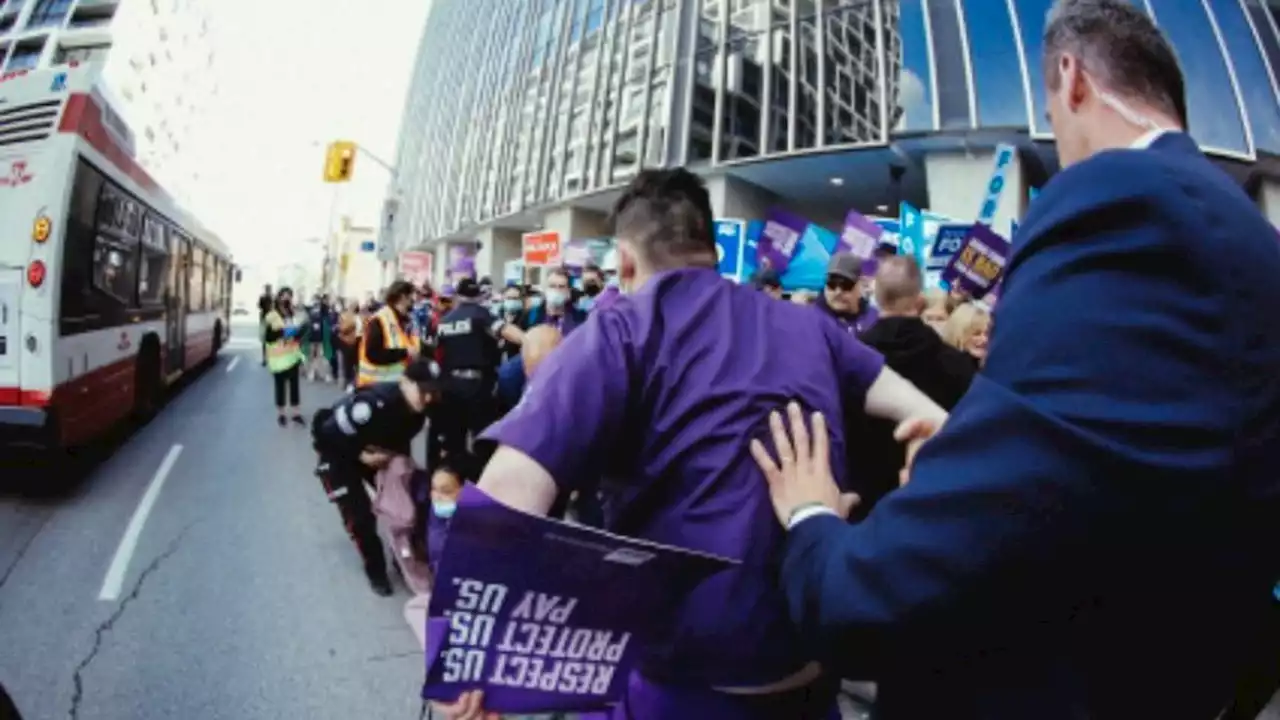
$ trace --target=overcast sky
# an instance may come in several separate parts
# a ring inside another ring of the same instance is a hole
[[[325,235],[335,188],[339,188],[338,211],[352,214],[360,224],[376,225],[389,176],[386,171],[364,158],[357,158],[354,182],[339,186],[322,184],[323,145],[334,139],[350,139],[393,164],[404,98],[430,0],[212,0],[219,94],[196,128],[202,181],[191,190],[191,209],[229,245],[240,264],[274,264],[288,261],[305,238]]]

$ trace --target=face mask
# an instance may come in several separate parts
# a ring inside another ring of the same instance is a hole
[[[545,294],[546,303],[549,307],[556,308],[563,307],[567,300],[567,294],[559,290],[548,290]]]
[[[512,314],[520,312],[522,308],[522,301],[517,299],[507,299],[503,301],[501,306],[504,311]]]
[[[595,282],[591,282],[584,284],[584,291],[587,296],[594,297],[601,291],[601,286]]]
[[[591,297],[581,297],[577,303],[577,309],[582,312],[588,312],[594,307],[594,299]]]
[[[432,500],[432,505],[433,513],[438,517],[442,519],[449,519],[456,513],[456,502],[451,500],[445,501]]]

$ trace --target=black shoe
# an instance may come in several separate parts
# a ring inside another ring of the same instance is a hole
[[[384,567],[380,569],[367,570],[366,574],[372,590],[378,595],[384,597],[389,597],[393,595],[394,591],[389,578]]]
[[[292,422],[300,426],[304,426],[307,424],[301,414],[294,414],[291,418]]]
[[[279,427],[286,427],[288,422],[286,418],[282,416],[278,416],[277,420]]]

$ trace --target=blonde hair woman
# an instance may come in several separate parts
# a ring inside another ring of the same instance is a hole
[[[980,366],[986,359],[990,325],[990,314],[984,309],[972,303],[966,303],[957,307],[947,320],[943,330],[943,339],[949,344],[973,357]]]

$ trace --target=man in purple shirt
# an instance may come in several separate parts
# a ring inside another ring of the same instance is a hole
[[[835,319],[850,333],[860,334],[868,330],[878,319],[879,313],[864,296],[863,291],[866,280],[862,275],[864,260],[848,252],[838,252],[830,260],[824,289],[817,302],[817,306]]]
[[[501,445],[481,478],[480,488],[499,501],[529,513],[546,514],[559,493],[593,491],[603,477],[608,506],[606,528],[618,533],[740,559],[741,566],[717,574],[684,599],[667,637],[649,639],[616,716],[642,720],[689,717],[710,720],[827,718],[834,707],[836,685],[799,641],[776,583],[777,561],[785,535],[775,522],[761,475],[745,451],[749,440],[765,433],[767,413],[786,398],[799,397],[808,408],[828,414],[838,429],[848,413],[864,412],[901,421],[911,418],[945,418],[944,412],[886,366],[880,356],[821,315],[725,280],[718,273],[709,195],[699,178],[683,169],[640,172],[615,207],[613,219],[620,252],[619,276],[627,293],[606,313],[594,313],[544,364],[516,408],[484,434]],[[444,711],[449,718],[479,718],[480,694],[470,692]],[[830,437],[833,449],[845,447],[842,431]]]

